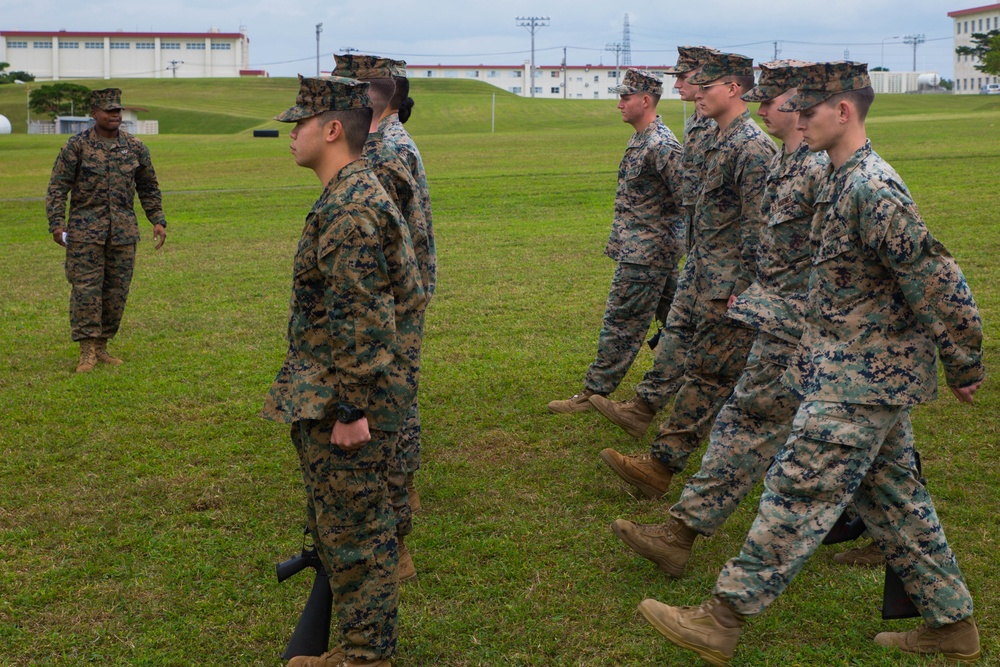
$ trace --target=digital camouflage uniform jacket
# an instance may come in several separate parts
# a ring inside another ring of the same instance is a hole
[[[432,232],[421,204],[418,185],[407,167],[394,150],[386,145],[381,132],[374,132],[369,134],[362,154],[390,198],[402,214],[409,230],[414,252],[421,272],[421,284],[428,299],[433,294],[436,269],[434,261],[435,251]]]
[[[605,254],[617,262],[667,269],[675,267],[682,251],[679,232],[683,227],[683,216],[681,211],[680,144],[658,115],[645,129],[632,135],[619,169],[614,220]]]
[[[391,114],[379,122],[378,129],[382,134],[384,144],[397,155],[410,172],[417,184],[417,192],[426,225],[428,254],[426,258],[421,258],[417,247],[419,262],[428,268],[430,281],[428,299],[433,295],[436,279],[436,249],[434,240],[431,205],[427,180],[423,162],[418,149],[412,138],[399,120],[398,114]]]
[[[283,423],[330,417],[340,401],[364,410],[371,429],[397,431],[414,395],[398,377],[409,361],[402,341],[413,334],[424,297],[416,262],[405,223],[364,160],[357,160],[344,167],[328,184],[308,215],[295,257],[288,329],[289,348],[285,360],[264,402],[263,417]]]
[[[782,149],[772,159],[762,200],[759,239],[756,257],[756,279],[747,290],[741,293],[727,312],[728,316],[794,344],[798,343],[803,332],[812,251],[810,237],[815,200],[829,160],[825,152],[812,152],[803,141],[793,152],[786,155]]]
[[[682,178],[681,182],[682,194],[681,200],[685,210],[684,241],[685,250],[689,249],[692,238],[690,226],[694,208],[703,181],[705,154],[709,146],[714,143],[717,129],[717,125],[714,119],[702,116],[696,112],[690,115],[685,122],[684,140],[681,164]]]
[[[134,200],[137,193],[146,216],[152,224],[166,225],[158,183],[148,150],[142,142],[121,129],[115,142],[103,140],[92,127],[70,138],[60,152],[55,162],[47,191],[46,208],[50,234],[62,227],[67,233],[67,240],[72,243],[124,245],[137,243],[140,237],[134,209]],[[70,215],[66,221],[66,195],[70,194]]]
[[[769,162],[776,152],[776,145],[751,119],[746,110],[726,127],[706,152],[703,184],[696,203],[692,225],[693,236],[688,261],[695,260],[696,290],[700,297],[714,300],[725,299],[746,289],[754,280],[762,192],[765,185]]]
[[[976,305],[961,270],[945,248],[927,230],[900,176],[866,144],[838,169],[829,166],[815,206],[814,235],[819,239],[810,279],[806,328],[794,362],[785,374],[790,386],[806,400],[905,406],[935,399],[937,378],[935,346],[939,350],[949,386],[962,388],[981,380],[985,374],[982,356],[982,328]]]

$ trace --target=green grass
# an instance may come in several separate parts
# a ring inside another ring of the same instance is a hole
[[[281,360],[292,256],[305,213],[318,193],[316,178],[289,159],[285,127],[267,120],[295,98],[294,80],[121,82],[127,101],[155,110],[164,134],[146,137],[160,177],[169,224],[167,245],[153,252],[147,223],[122,332],[111,347],[127,364],[76,377],[61,251],[47,234],[43,196],[53,159],[66,137],[0,136],[0,343],[5,351],[0,374],[0,665],[276,666],[311,584],[307,575],[277,585],[272,564],[296,552],[304,503],[298,466],[285,428],[256,416]],[[737,551],[756,511],[756,492],[713,539],[699,541],[686,578],[672,582],[620,545],[607,528],[612,519],[662,520],[686,477],[681,477],[663,502],[638,501],[596,458],[606,445],[637,453],[645,448],[593,414],[563,417],[546,414],[545,402],[575,393],[593,353],[613,264],[601,254],[610,224],[617,165],[630,134],[610,102],[524,100],[498,92],[497,135],[489,134],[491,89],[461,82],[415,81],[412,129],[426,162],[434,205],[440,271],[438,291],[428,315],[423,374],[424,465],[417,479],[425,507],[410,542],[420,579],[403,587],[398,666],[699,665],[662,639],[634,611],[639,600],[651,596],[675,604],[696,604],[710,594],[716,572]],[[987,363],[997,356],[1000,235],[996,229],[999,99],[974,97],[888,96],[877,101],[868,127],[875,146],[905,178],[931,228],[963,265],[985,320]],[[948,396],[914,411],[914,427],[937,508],[975,598],[986,666],[1000,657],[999,513],[998,391],[989,380],[970,409]],[[878,630],[912,628],[914,621],[879,621],[881,573],[834,566],[835,548],[822,548],[783,598],[748,625],[734,664],[757,667],[943,665],[877,648],[870,640]],[[625,397],[652,359],[645,350],[617,395]],[[682,105],[668,102],[662,112],[676,133],[682,128]],[[252,139],[248,127],[282,127],[280,140]],[[0,86],[0,114],[10,108],[20,87]]]

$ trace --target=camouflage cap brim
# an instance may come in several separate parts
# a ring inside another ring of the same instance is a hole
[[[678,58],[675,65],[664,70],[666,74],[676,75],[686,73],[696,69],[703,65],[708,55],[712,53],[719,53],[716,49],[704,46],[678,46]]]
[[[789,88],[780,86],[766,85],[758,85],[740,97],[747,102],[761,102],[771,100],[776,98],[783,94]]]
[[[345,77],[306,78],[299,75],[300,88],[295,105],[274,117],[274,120],[281,122],[294,122],[330,111],[365,108],[371,105],[367,92],[369,83]]]
[[[807,91],[801,90],[779,107],[779,111],[786,112],[796,112],[808,109],[832,97],[842,91],[835,92],[817,91]]]

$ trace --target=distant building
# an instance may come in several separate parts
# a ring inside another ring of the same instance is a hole
[[[613,100],[619,97],[607,90],[616,85],[616,72],[623,77],[626,68],[607,65],[560,66],[536,66],[534,97],[544,99],[590,99]],[[455,79],[479,80],[522,97],[530,97],[530,60],[521,65],[482,65],[472,66],[450,65],[407,65],[408,78]],[[935,73],[905,72],[870,72],[874,89],[877,94],[914,93],[921,89],[920,78]],[[653,66],[636,66],[656,73],[664,81],[664,91],[660,99],[680,100],[678,92],[673,88],[675,77],[664,73],[665,65]]]
[[[953,11],[947,15],[955,20],[954,47],[973,46],[972,33],[987,33],[992,30],[1000,30],[1000,3],[973,8]],[[971,56],[954,54],[954,92],[958,94],[978,94],[981,87],[991,83],[995,84],[999,82],[997,76],[989,75],[974,68],[981,62]]]
[[[627,68],[610,65],[593,65],[571,66],[554,65],[550,66],[537,66],[534,81],[535,92],[534,97],[544,99],[598,99],[607,100],[618,99],[617,94],[609,93],[607,88],[617,86],[617,76],[623,77]],[[531,97],[531,69],[530,60],[520,65],[407,65],[407,78],[457,79],[478,80],[523,97]],[[667,65],[649,66],[636,66],[640,69],[646,69],[659,75],[664,82],[664,91],[661,99],[680,99],[673,87],[674,78],[663,73]]]
[[[249,39],[245,32],[225,33],[213,29],[202,33],[0,31],[0,61],[10,63],[10,69],[30,72],[39,80],[135,78],[189,78],[267,76],[260,70],[249,70]]]

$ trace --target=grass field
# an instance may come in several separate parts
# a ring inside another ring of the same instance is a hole
[[[287,127],[267,119],[292,104],[297,86],[290,80],[122,81],[125,103],[149,108],[163,134],[147,137],[164,193],[169,235],[165,248],[153,252],[147,223],[122,331],[111,347],[127,364],[75,376],[76,348],[70,344],[61,250],[47,233],[43,197],[53,159],[66,137],[0,136],[0,456],[0,666],[276,666],[311,584],[308,574],[277,585],[272,564],[298,551],[304,502],[300,475],[286,428],[257,417],[265,393],[283,358],[292,255],[305,213],[320,190],[312,172],[296,168],[287,151]],[[607,528],[612,519],[662,520],[688,475],[682,476],[661,503],[639,500],[600,463],[596,452],[607,446],[638,453],[649,443],[634,441],[594,414],[560,417],[546,413],[545,402],[576,393],[594,350],[613,265],[602,253],[611,218],[617,166],[630,133],[611,102],[528,100],[497,94],[497,134],[490,134],[492,88],[464,82],[414,81],[412,131],[423,153],[431,185],[439,256],[439,288],[428,314],[421,395],[425,462],[417,479],[424,505],[409,543],[420,577],[401,591],[400,667],[697,665],[694,655],[672,648],[634,612],[641,598],[694,605],[709,595],[717,571],[738,549],[756,510],[756,491],[713,539],[698,541],[686,578],[673,582],[621,546]],[[997,172],[1000,161],[1000,98],[888,95],[877,100],[868,126],[874,144],[906,180],[931,228],[963,266],[985,321],[987,364],[996,358],[1000,291]],[[1000,471],[1000,398],[990,379],[972,407],[959,405],[945,389],[939,401],[914,410],[914,427],[937,508],[976,601],[985,665],[1000,664]],[[944,665],[880,648],[870,641],[879,630],[911,628],[915,621],[880,621],[881,571],[838,568],[831,555],[850,546],[821,549],[788,591],[767,613],[749,622],[733,664],[757,667]],[[0,110],[23,133],[23,87],[1,86]],[[652,358],[645,350],[616,396],[628,396]],[[685,115],[680,102],[665,102],[661,112],[678,135]],[[281,128],[279,140],[251,138],[255,127]]]

